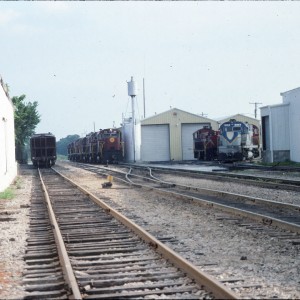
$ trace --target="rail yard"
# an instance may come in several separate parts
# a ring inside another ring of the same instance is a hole
[[[8,203],[1,207],[1,216],[9,213],[0,224],[1,228],[10,228],[5,234],[1,229],[3,237],[0,247],[3,254],[4,282],[0,282],[0,296],[11,299],[47,295],[49,288],[53,297],[69,297],[71,291],[77,288],[70,287],[70,283],[79,282],[78,292],[82,298],[118,297],[137,298],[246,298],[299,298],[300,205],[298,175],[293,175],[290,182],[287,173],[265,181],[253,172],[228,172],[213,172],[207,173],[182,171],[156,167],[134,168],[129,165],[116,165],[102,166],[59,161],[53,169],[74,181],[84,188],[84,194],[70,190],[67,183],[60,183],[49,169],[41,170],[49,197],[53,204],[64,243],[70,256],[70,261],[63,264],[72,267],[75,276],[65,284],[65,270],[61,269],[52,233],[53,221],[48,220],[41,205],[44,201],[36,170],[29,166],[21,169],[22,187],[13,207]],[[108,211],[120,213],[156,239],[150,242],[138,236],[108,215]],[[182,258],[189,267],[183,266],[176,259],[162,258],[160,246],[165,245]],[[87,191],[104,202],[105,213],[93,203],[87,199]],[[112,235],[126,240],[125,245],[112,239]],[[111,188],[106,188],[107,176],[110,176]],[[43,277],[42,286],[38,282],[37,277]],[[109,242],[102,240],[110,233]],[[124,277],[124,264],[127,269]],[[212,278],[214,283],[207,283]],[[17,231],[22,227],[23,233]],[[109,230],[105,235],[103,230]],[[196,269],[200,275],[195,275]],[[111,229],[104,229],[106,225]],[[217,288],[212,285],[218,283]]]

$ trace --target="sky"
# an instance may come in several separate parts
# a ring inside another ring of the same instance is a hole
[[[136,99],[136,115],[144,118],[143,93],[143,78],[145,83],[146,118],[174,108],[216,119],[240,113],[254,118],[254,102],[262,106],[282,103],[281,93],[300,86],[300,2],[258,1],[249,2],[231,1],[227,2],[219,1],[82,1],[0,1],[0,74],[9,86],[11,97],[25,94],[27,102],[37,101],[41,120],[36,129],[36,133],[53,132],[58,140],[72,134],[84,135],[96,129],[120,126],[123,117],[131,117],[131,99],[128,95],[127,82],[133,77],[140,89]]]

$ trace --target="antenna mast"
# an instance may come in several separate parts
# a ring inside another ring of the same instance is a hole
[[[144,111],[144,119],[146,116],[146,112],[145,97],[145,80],[143,77],[143,97]]]

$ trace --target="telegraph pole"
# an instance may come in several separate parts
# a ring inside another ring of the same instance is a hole
[[[255,120],[257,116],[257,107],[260,103],[261,104],[263,103],[255,102],[253,103],[248,103],[250,104],[254,104],[255,106],[255,111],[254,109],[255,116]]]

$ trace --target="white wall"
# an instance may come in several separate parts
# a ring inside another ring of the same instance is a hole
[[[278,106],[272,107],[272,116],[271,114],[272,122],[272,132],[273,150],[290,150],[290,146],[289,125],[289,106],[287,105],[281,105],[283,106]]]
[[[14,111],[12,102],[8,98],[4,90],[2,83],[2,79],[0,79],[1,82],[0,87],[0,192],[4,191],[13,181],[17,174],[17,164],[15,158],[15,147],[14,124]]]
[[[299,136],[300,118],[300,88],[296,88],[296,89],[282,93],[281,94],[283,98],[283,103],[289,103],[290,108],[289,111],[289,121],[290,141],[290,153],[291,161],[293,161],[300,162],[300,140]]]

